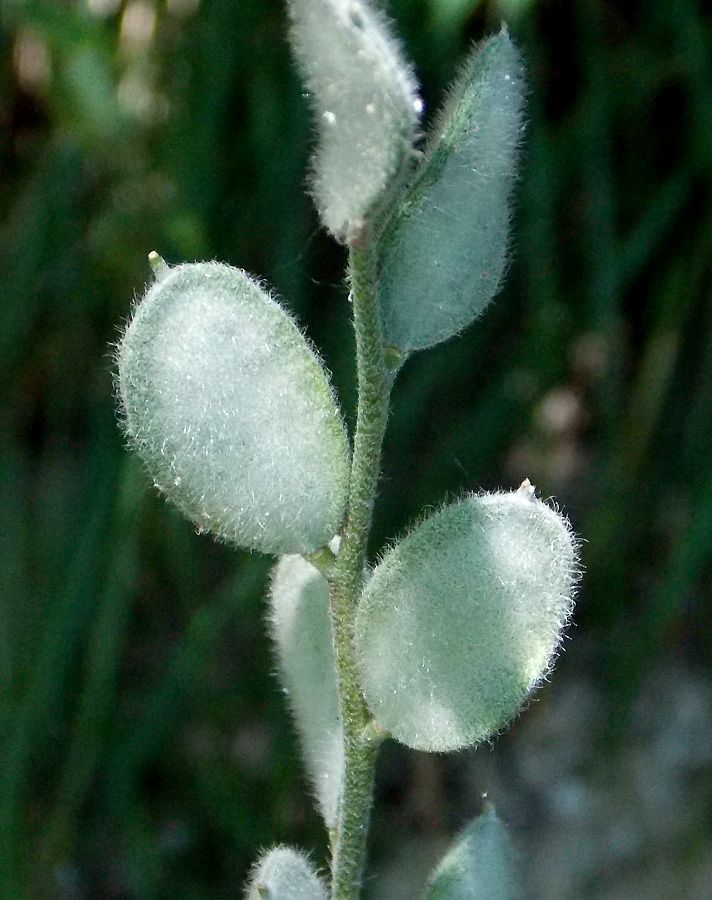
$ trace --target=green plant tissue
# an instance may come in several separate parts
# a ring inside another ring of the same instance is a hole
[[[516,875],[513,849],[506,828],[490,804],[456,839],[430,878],[424,900],[517,900],[521,896]]]
[[[280,558],[273,572],[269,596],[269,625],[277,653],[280,679],[287,695],[301,741],[306,767],[320,809],[328,829],[335,829],[344,769],[343,729],[341,719],[330,613],[329,585],[323,575],[310,563],[299,555],[287,555]]]
[[[126,433],[139,452],[157,487],[203,530],[243,547],[270,553],[309,552],[326,544],[338,532],[345,507],[349,472],[349,454],[344,428],[323,366],[287,312],[243,270],[212,262],[166,267],[135,310],[117,348],[117,385]]]
[[[470,496],[431,515],[385,554],[364,590],[356,617],[356,653],[361,687],[370,708],[381,727],[407,746],[428,751],[452,751],[486,739],[507,724],[517,713],[529,695],[549,670],[572,606],[572,596],[577,574],[577,544],[564,517],[535,497],[527,481],[518,491]]]
[[[459,333],[483,311],[499,289],[507,262],[511,200],[523,127],[524,85],[521,57],[505,29],[475,47],[456,83],[426,145],[422,161],[415,171],[411,185],[382,236],[379,288],[386,342],[406,354],[435,345]]]
[[[315,113],[319,140],[314,155],[312,186],[316,206],[327,229],[339,239],[347,239],[350,225],[357,226],[381,199],[390,182],[413,151],[412,143],[416,132],[421,104],[411,66],[404,61],[398,44],[384,15],[363,0],[289,0],[292,48],[306,84]]]

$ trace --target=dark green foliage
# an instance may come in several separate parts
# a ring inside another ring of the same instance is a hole
[[[84,0],[5,0],[0,9],[0,378],[0,882],[3,899],[122,896],[132,900],[234,897],[257,850],[278,840],[323,849],[320,826],[303,786],[286,708],[269,673],[274,665],[262,618],[267,558],[243,555],[198,537],[156,497],[116,433],[108,348],[137,288],[151,277],[145,258],[155,248],[170,262],[213,257],[264,275],[307,327],[331,369],[345,409],[352,414],[351,346],[340,249],[322,235],[305,193],[309,112],[287,54],[283,5],[262,0],[203,0],[198,4],[121,2],[115,12],[99,17]],[[487,316],[450,344],[417,355],[403,367],[396,385],[374,536],[374,551],[431,505],[463,489],[516,487],[525,476],[558,499],[585,540],[582,555],[587,571],[576,618],[579,639],[559,664],[559,678],[585,670],[593,646],[610,725],[598,754],[612,765],[638,690],[663,659],[709,668],[712,404],[712,18],[696,3],[550,3],[534,0],[508,22],[530,72],[530,122],[516,198],[513,264],[504,289]],[[469,41],[499,28],[505,4],[399,0],[390,4],[433,111]],[[690,861],[706,847],[707,836],[690,831],[681,842]]]

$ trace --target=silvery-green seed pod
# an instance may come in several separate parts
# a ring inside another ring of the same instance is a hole
[[[290,35],[295,57],[304,77],[316,115],[319,138],[313,163],[313,194],[318,211],[327,229],[339,239],[348,238],[349,226],[357,226],[381,200],[390,182],[413,151],[412,146],[421,106],[411,67],[404,60],[386,19],[365,0],[289,0],[288,9],[292,25]]]
[[[343,730],[340,712],[335,658],[329,609],[329,590],[327,580],[313,565],[298,555],[282,556],[274,570],[269,595],[269,625],[277,652],[280,679],[290,703],[301,742],[307,770],[319,807],[328,829],[336,828],[338,804],[342,789],[344,765]]]
[[[160,268],[158,278],[135,308],[117,349],[117,386],[126,433],[143,459],[157,487],[202,529],[237,545],[269,553],[308,552],[326,544],[339,529],[346,503],[349,468],[347,440],[325,369],[286,311],[244,271],[214,262]]]
[[[379,289],[386,341],[404,354],[442,342],[463,330],[484,310],[499,288],[507,263],[511,197],[523,124],[524,85],[521,58],[505,29],[474,48],[429,138],[410,187],[382,237]]]
[[[314,868],[306,855],[289,847],[281,846],[273,849],[264,854],[253,868],[246,892],[246,900],[327,900],[327,893],[323,882],[318,876]]]
[[[527,481],[518,491],[467,497],[432,514],[385,554],[364,590],[357,613],[355,634],[357,663],[362,692],[378,724],[409,747],[433,751],[453,750],[483,741],[506,725],[549,671],[570,611],[577,572],[577,546],[565,518],[535,497]]]
[[[459,835],[430,878],[424,900],[515,900],[520,896],[515,869],[514,855],[509,836],[504,825],[497,816],[494,807],[490,806]]]

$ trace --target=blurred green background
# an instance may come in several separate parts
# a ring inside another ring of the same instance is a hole
[[[267,558],[235,552],[201,537],[154,493],[116,428],[111,345],[149,275],[146,254],[155,248],[170,262],[217,257],[261,275],[287,300],[324,354],[349,417],[354,416],[353,350],[340,249],[321,232],[304,189],[310,139],[308,107],[289,60],[282,2],[266,0],[1,0],[0,29],[0,897],[134,900],[235,898],[258,849],[284,840],[310,848],[323,863],[326,842],[301,780],[299,759],[262,622]],[[516,487],[525,476],[560,503],[582,536],[586,575],[566,650],[536,702],[494,747],[429,758],[391,745],[381,759],[368,894],[390,900],[418,897],[428,866],[488,793],[512,828],[526,875],[525,897],[550,900],[710,900],[712,879],[712,596],[712,13],[694,0],[394,0],[388,5],[422,82],[428,111],[434,110],[467,45],[506,19],[527,61],[530,84],[528,136],[518,191],[511,271],[497,303],[466,335],[410,360],[396,383],[373,551],[429,507],[465,489]]]

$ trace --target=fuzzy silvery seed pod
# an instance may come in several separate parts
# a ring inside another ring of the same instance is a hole
[[[420,166],[382,238],[379,289],[386,341],[406,355],[448,339],[468,326],[485,308],[499,288],[507,262],[510,203],[523,124],[524,85],[521,58],[505,29],[473,49],[427,142]]]
[[[280,680],[287,694],[301,741],[307,772],[312,783],[320,811],[329,830],[336,827],[338,806],[342,788],[344,764],[343,731],[340,711],[335,658],[329,609],[329,588],[325,577],[310,563],[298,555],[282,556],[274,569],[269,596],[269,625],[277,651]]]
[[[520,896],[515,871],[514,856],[509,835],[491,805],[459,835],[430,878],[424,900],[515,900]]]
[[[304,77],[316,115],[319,138],[313,163],[313,192],[316,205],[325,226],[338,239],[347,239],[350,226],[357,227],[381,199],[390,182],[413,151],[412,145],[421,107],[411,67],[405,63],[385,18],[365,0],[289,0],[288,7],[292,26],[290,35],[295,57]]]
[[[527,481],[517,492],[470,496],[431,515],[385,554],[365,588],[356,616],[356,651],[361,689],[378,724],[410,748],[445,752],[485,740],[508,723],[549,670],[571,608],[577,569],[576,543],[564,517],[533,496],[533,490]]]
[[[324,368],[286,311],[244,271],[211,261],[159,269],[158,278],[135,308],[117,349],[117,383],[125,429],[159,489],[201,528],[239,546],[270,553],[309,552],[327,543],[339,529],[346,502],[349,462],[346,436]]]
[[[308,858],[302,853],[289,847],[281,846],[273,849],[264,854],[253,869],[246,893],[246,900],[327,900],[327,894],[324,884],[317,874]]]

